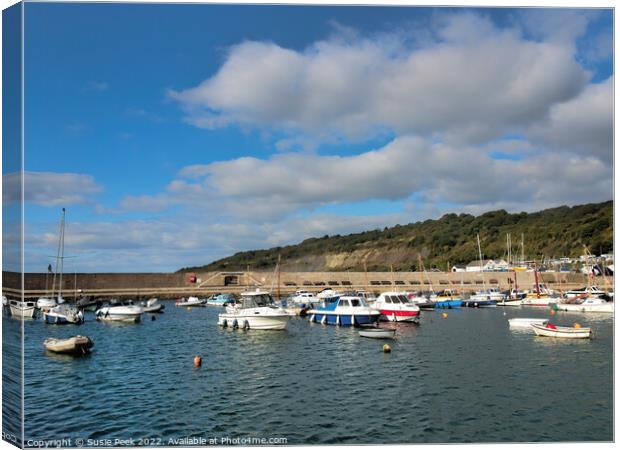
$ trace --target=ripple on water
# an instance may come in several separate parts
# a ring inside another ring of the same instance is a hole
[[[393,325],[399,334],[390,355],[381,353],[382,342],[360,338],[355,330],[311,324],[299,319],[292,321],[289,332],[244,332],[220,329],[216,324],[217,309],[199,308],[189,311],[167,304],[166,312],[155,321],[121,327],[90,320],[79,328],[48,326],[36,321],[26,323],[26,437],[35,439],[74,433],[76,437],[105,438],[152,436],[164,439],[188,436],[240,435],[288,437],[289,444],[325,444],[446,442],[567,441],[612,440],[612,317],[591,323],[596,329],[596,339],[584,343],[555,342],[509,331],[501,309],[452,311],[449,320],[439,320],[435,313],[423,314],[420,326]],[[5,338],[21,324],[5,317],[3,324],[4,399],[3,424],[7,429],[20,423],[7,413],[19,396],[19,368],[6,363],[8,358],[19,354],[19,346]],[[59,358],[45,353],[40,346],[46,337],[66,337],[78,333],[90,336],[96,342],[93,354],[86,358]],[[203,367],[193,369],[193,355],[202,354]]]

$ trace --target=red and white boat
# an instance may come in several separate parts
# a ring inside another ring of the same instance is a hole
[[[381,315],[380,320],[395,322],[416,322],[419,320],[420,310],[419,306],[409,300],[404,292],[385,292],[379,296],[373,305],[374,309],[379,311]]]

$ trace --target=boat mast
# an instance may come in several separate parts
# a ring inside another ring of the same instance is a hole
[[[521,237],[521,264],[523,265],[525,264],[524,251],[524,235],[522,232]]]
[[[59,273],[59,266],[61,259],[61,248],[63,240],[64,218],[65,214],[65,210],[63,207],[62,210],[61,219],[59,227],[59,237],[57,251],[55,267],[52,283],[52,287],[51,298],[54,298],[54,295],[56,287],[56,274]],[[60,285],[62,282],[61,278]],[[61,287],[58,289],[61,290]]]
[[[64,251],[65,229],[65,208],[62,208],[61,230],[60,239],[60,265],[59,284],[59,288],[58,299],[62,299],[62,279],[64,267]]]
[[[282,255],[278,254],[277,271],[277,297],[280,298],[280,266],[281,256]]]
[[[477,234],[477,241],[479,253],[480,263],[480,269],[482,277],[483,285],[483,289],[486,290],[486,287],[484,274],[482,261],[482,257],[480,241],[479,234]]]
[[[540,298],[540,292],[538,280],[537,271],[537,267],[535,261],[534,264],[534,270],[535,284],[537,296],[537,298]]]

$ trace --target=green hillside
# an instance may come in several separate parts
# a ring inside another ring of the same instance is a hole
[[[422,257],[426,268],[436,267],[445,270],[448,265],[465,264],[478,258],[476,236],[479,232],[484,257],[493,258],[506,257],[506,234],[511,233],[513,255],[521,255],[520,240],[523,232],[526,259],[541,259],[545,257],[576,256],[583,254],[583,244],[587,245],[594,254],[613,252],[613,201],[603,203],[582,205],[570,207],[564,206],[533,213],[518,213],[510,214],[503,210],[488,212],[477,217],[467,214],[447,214],[438,219],[351,234],[344,236],[338,235],[307,239],[298,244],[264,250],[244,251],[200,267],[187,267],[180,271],[245,270],[248,266],[253,270],[273,270],[280,254],[282,270],[309,271],[363,271],[365,262],[368,271],[400,270],[417,270],[418,256]]]

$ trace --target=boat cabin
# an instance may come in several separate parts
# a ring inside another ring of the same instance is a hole
[[[258,292],[254,293],[243,293],[241,296],[241,300],[242,308],[251,308],[271,306],[274,305],[274,301],[272,297],[269,293],[265,292]]]

